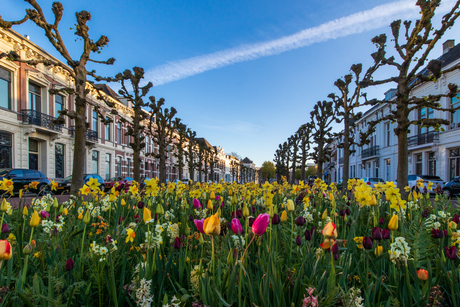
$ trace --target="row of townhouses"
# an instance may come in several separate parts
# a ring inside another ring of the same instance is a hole
[[[442,118],[452,122],[449,126],[443,125],[444,131],[437,132],[432,128],[412,126],[408,135],[409,165],[409,174],[418,175],[433,175],[438,176],[445,181],[449,181],[454,177],[460,175],[460,110],[454,113],[437,111],[429,108],[424,108],[409,115],[411,120],[427,118]],[[360,147],[353,147],[357,151],[350,155],[349,178],[375,177],[380,178],[386,181],[396,181],[397,163],[397,137],[394,132],[397,123],[380,122],[376,127],[376,131],[369,138],[371,144]],[[460,71],[456,70],[445,74],[435,82],[422,83],[411,92],[412,96],[421,97],[430,95],[445,94],[449,92],[448,83],[460,84]],[[325,170],[324,177],[330,182],[339,182],[343,174],[343,150],[336,145],[342,140],[337,140],[331,145],[332,149],[331,161],[325,164]],[[389,104],[381,104],[373,107],[364,113],[362,118],[356,124],[355,136],[358,143],[360,131],[367,131],[369,122],[388,115],[391,107],[396,107]],[[442,71],[460,63],[460,44],[456,45],[454,40],[447,40],[443,45],[443,53],[439,58],[442,63]],[[443,108],[457,107],[460,103],[460,95],[453,98],[442,98],[440,102]],[[385,94],[385,100],[391,100],[395,98],[396,90],[391,88]]]
[[[73,80],[65,71],[58,67],[46,67],[41,64],[34,67],[22,63],[7,61],[4,57],[0,62],[0,168],[21,168],[39,170],[50,178],[63,178],[71,175],[73,158],[74,137],[73,120],[67,118],[65,125],[54,125],[53,120],[59,116],[59,111],[64,109],[75,110],[74,95],[50,95],[48,90],[73,86]],[[88,96],[89,104],[87,115],[89,129],[86,138],[85,173],[98,174],[105,178],[133,176],[133,152],[129,145],[130,139],[126,134],[127,126],[119,120],[121,116],[130,121],[133,112],[129,102],[122,99],[108,86],[104,84],[95,85],[87,84],[90,91]],[[195,170],[195,178],[191,178],[186,163],[182,177],[178,179],[177,159],[172,152],[168,152],[167,167],[167,177],[170,181],[187,178],[202,182],[204,178],[217,181],[223,179],[228,182],[241,179],[235,174],[233,165],[244,165],[255,170],[255,166],[248,158],[249,164],[225,153],[224,149],[216,146],[218,161],[215,166],[213,179],[203,174],[201,180]],[[56,59],[44,50],[13,30],[0,30],[0,53],[14,50],[24,59]],[[146,146],[141,155],[141,177],[150,178],[158,177],[158,161],[145,153],[158,153],[158,147],[150,138],[146,136]],[[112,115],[105,103],[98,100],[96,88],[114,103],[119,115]],[[99,105],[105,117],[113,119],[111,124],[104,125],[92,106]]]

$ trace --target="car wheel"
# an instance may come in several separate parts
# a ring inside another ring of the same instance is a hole
[[[448,198],[452,197],[451,196],[451,191],[449,189],[445,189],[444,191],[443,189],[443,195],[447,197]]]
[[[43,185],[39,187],[39,190],[38,195],[43,196],[47,195],[51,193],[50,186],[48,185]]]

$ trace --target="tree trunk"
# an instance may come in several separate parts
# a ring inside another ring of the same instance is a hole
[[[76,111],[77,115],[75,119],[75,132],[73,158],[73,167],[70,194],[76,196],[80,189],[83,185],[83,180],[85,167],[86,145],[86,135],[87,131],[86,124],[86,101],[76,97],[75,99],[76,107]],[[77,86],[77,91],[80,92],[85,90],[84,86]],[[82,97],[86,96],[83,93]]]
[[[403,199],[407,198],[407,194],[404,189],[408,184],[408,150],[407,135],[407,131],[399,130],[397,135],[398,139],[398,159],[397,164],[398,162],[397,169],[397,189],[398,187],[400,192]]]
[[[306,178],[306,151],[304,147],[304,144],[302,144],[302,152],[301,169],[301,179],[303,182]]]
[[[160,183],[166,183],[166,175],[167,177],[166,170],[166,159],[164,155],[165,149],[166,148],[163,148],[159,147],[159,151],[160,155],[159,160],[159,179]]]
[[[295,183],[295,173],[296,167],[297,153],[295,152],[293,156],[292,168],[291,183],[291,184]]]
[[[133,153],[133,178],[136,182],[140,182],[140,166],[141,162],[140,155],[140,151],[136,150]]]
[[[344,157],[342,183],[342,193],[344,194],[347,192],[348,184],[347,184],[349,176],[349,159],[350,155],[349,130],[349,116],[346,112],[345,114],[344,129]]]
[[[324,143],[320,142],[318,144],[318,152],[317,167],[317,171],[316,175],[319,179],[323,179],[322,175],[323,169],[323,164],[323,144]]]

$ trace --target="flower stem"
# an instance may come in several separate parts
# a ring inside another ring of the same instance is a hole
[[[29,255],[26,255],[25,260],[23,271],[22,282],[22,287],[24,284],[27,272],[28,266],[28,259]],[[30,236],[29,243],[30,244],[32,239],[34,228],[35,227],[32,227]]]
[[[83,277],[83,273],[82,271],[83,267],[83,249],[85,238],[86,228],[87,224],[84,225],[84,230],[83,232],[81,248],[80,253],[80,270],[82,273],[82,275]]]

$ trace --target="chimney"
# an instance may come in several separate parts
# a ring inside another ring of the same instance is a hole
[[[30,40],[30,36],[26,34],[23,36],[28,40]]]
[[[451,39],[450,40],[446,40],[443,44],[443,54],[447,53],[447,52],[455,46],[455,40]]]

